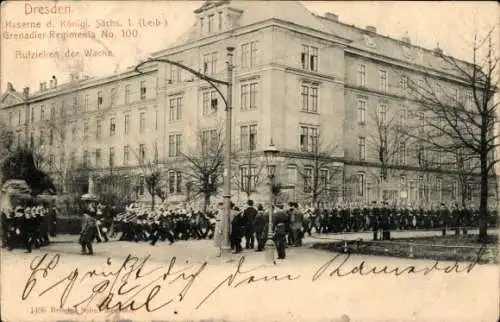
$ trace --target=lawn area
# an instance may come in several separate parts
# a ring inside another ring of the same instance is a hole
[[[454,235],[423,237],[401,238],[388,241],[378,241],[362,240],[316,244],[312,246],[314,248],[334,252],[348,252],[358,254],[412,258],[428,259],[433,260],[470,261],[477,261],[481,263],[485,263],[498,264],[498,235],[488,235],[488,245],[484,246],[477,243],[478,235],[473,234],[456,236]]]

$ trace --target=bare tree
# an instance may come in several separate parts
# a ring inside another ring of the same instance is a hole
[[[265,166],[255,149],[255,142],[249,142],[248,147],[240,143],[239,149],[234,153],[232,158],[234,171],[232,180],[241,192],[244,192],[248,200],[251,196],[265,180],[267,177],[264,170]]]
[[[183,153],[183,157],[187,164],[183,168],[182,172],[190,183],[192,197],[203,196],[203,211],[206,213],[211,197],[217,194],[218,190],[222,183],[224,164],[224,149],[223,130],[221,126],[215,129],[207,130],[198,129],[197,133],[198,147],[193,151],[187,153]]]
[[[425,130],[412,133],[429,146],[446,154],[464,148],[471,152],[479,164],[480,190],[480,223],[479,242],[486,243],[487,239],[488,193],[490,177],[494,172],[494,166],[497,161],[494,152],[497,147],[495,129],[497,120],[496,115],[497,103],[493,100],[498,88],[496,81],[498,61],[492,39],[496,34],[494,28],[483,38],[479,38],[476,34],[471,45],[472,53],[472,60],[470,64],[443,54],[442,50],[436,50],[435,55],[439,58],[444,71],[457,77],[463,84],[462,88],[441,82],[427,74],[420,80],[410,80],[409,84],[420,109],[425,114],[424,121]]]
[[[398,114],[386,104],[380,104],[377,109],[371,109],[368,115],[368,125],[363,127],[366,139],[367,149],[369,154],[377,156],[377,161],[379,166],[378,173],[373,173],[379,184],[379,198],[383,197],[389,183],[395,172],[401,173],[397,166],[406,166],[408,147],[407,148],[408,138],[399,128],[404,125],[407,109],[401,109]]]
[[[308,138],[301,137],[301,160],[298,169],[298,173],[303,180],[304,184],[304,191],[311,201],[313,205],[318,206],[320,201],[327,201],[331,196],[331,186],[340,181],[339,175],[342,173],[341,167],[336,166],[334,160],[338,147],[329,144],[319,131]]]
[[[144,179],[144,183],[148,192],[151,197],[151,209],[154,209],[156,196],[157,196],[163,201],[165,201],[167,197],[166,185],[163,174],[163,166],[159,160],[157,143],[154,143],[151,149],[148,150],[145,144],[140,144],[138,151],[132,150],[137,159],[139,168]],[[141,189],[142,181],[137,188]]]

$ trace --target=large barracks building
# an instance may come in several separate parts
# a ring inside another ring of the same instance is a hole
[[[277,178],[283,185],[282,196],[306,204],[312,201],[314,174],[321,190],[317,197],[319,202],[369,202],[383,199],[408,204],[428,204],[461,200],[462,192],[471,203],[479,202],[479,186],[473,175],[465,186],[448,162],[450,155],[433,155],[432,166],[422,167],[413,143],[403,139],[397,142],[386,180],[381,180],[378,127],[381,121],[401,126],[420,121],[414,114],[419,109],[412,99],[409,81],[422,79],[426,75],[456,91],[456,99],[467,100],[471,95],[463,82],[440,65],[439,48],[427,49],[414,45],[409,37],[395,39],[379,34],[374,26],[358,27],[342,22],[341,17],[331,13],[320,16],[310,12],[298,2],[252,2],[208,1],[194,11],[196,22],[169,48],[150,54],[154,58],[167,58],[218,79],[227,80],[227,47],[234,47],[233,63],[232,124],[234,158],[233,171],[233,199],[237,202],[247,199],[246,187],[252,187],[251,199],[264,202],[269,198],[263,152],[272,141],[280,153]],[[225,106],[221,96],[204,81],[177,67],[164,63],[144,65],[141,75],[132,69],[102,78],[89,78],[76,74],[64,85],[51,75],[35,90],[27,88],[17,90],[10,84],[0,99],[3,118],[12,130],[15,143],[35,146],[45,156],[47,170],[62,169],[73,172],[77,164],[90,168],[93,182],[111,171],[130,179],[139,198],[150,200],[144,185],[144,176],[138,165],[141,159],[156,158],[160,159],[169,200],[184,200],[189,182],[183,174],[183,153],[197,153],[200,133],[216,139],[217,130],[224,126]],[[316,170],[315,154],[328,156]],[[227,89],[222,85],[221,92],[227,96]]]

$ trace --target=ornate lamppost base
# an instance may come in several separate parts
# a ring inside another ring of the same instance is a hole
[[[275,259],[275,254],[276,248],[273,240],[273,236],[271,235],[269,235],[265,245],[266,260],[272,263],[274,263]]]

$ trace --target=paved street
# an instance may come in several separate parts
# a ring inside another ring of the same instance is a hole
[[[114,241],[96,245],[96,256],[80,256],[77,236],[61,235],[50,246],[26,255],[20,249],[10,252],[2,250],[1,272],[9,279],[2,279],[3,302],[2,306],[4,321],[75,319],[75,313],[62,314],[56,311],[65,286],[59,285],[41,296],[35,296],[59,280],[65,285],[76,276],[80,278],[71,290],[64,307],[69,307],[88,297],[98,281],[98,277],[83,279],[84,272],[94,270],[107,272],[116,271],[128,253],[142,258],[151,254],[151,259],[144,266],[142,276],[158,267],[166,271],[173,256],[177,258],[173,271],[185,270],[189,274],[195,273],[206,259],[207,265],[180,302],[178,295],[187,284],[183,279],[162,284],[160,294],[153,302],[155,307],[172,297],[173,302],[158,311],[147,314],[143,309],[133,314],[129,312],[120,312],[120,318],[132,318],[136,321],[157,319],[173,321],[178,320],[216,318],[231,321],[291,321],[462,321],[494,321],[497,315],[498,282],[498,271],[494,265],[478,265],[469,273],[456,273],[446,274],[439,270],[428,275],[419,274],[398,276],[383,274],[347,274],[362,263],[367,268],[398,267],[402,268],[412,265],[418,268],[432,267],[431,261],[355,255],[335,258],[336,254],[312,249],[307,246],[319,239],[307,237],[303,248],[287,248],[287,260],[277,261],[276,265],[268,264],[265,253],[244,251],[245,261],[236,274],[240,256],[232,255],[221,260],[218,256],[218,250],[211,241],[203,240],[180,241],[170,245],[164,242],[153,246],[143,242],[135,243]],[[25,301],[21,301],[22,292],[30,274],[29,266],[35,257],[47,252],[51,252],[46,262],[57,252],[61,255],[55,268],[49,271],[45,279],[39,271],[33,293]],[[294,280],[248,283],[250,274],[261,280],[267,276],[291,276]],[[97,313],[94,301],[94,311],[88,312],[85,318],[100,321],[110,318],[109,313]],[[200,306],[201,301],[221,283],[221,287]],[[349,238],[367,238],[369,233],[351,234]],[[338,267],[346,276],[328,275]],[[143,303],[147,294],[135,296],[138,304]],[[232,273],[235,279],[230,287],[227,279]],[[331,261],[331,266],[321,274],[321,268]],[[137,283],[132,276],[128,284],[131,288]],[[45,313],[32,313],[33,308],[40,308]],[[79,274],[69,274],[77,268]],[[323,240],[334,237],[322,235]],[[140,285],[149,284],[145,279]],[[442,263],[443,267],[453,263]]]

